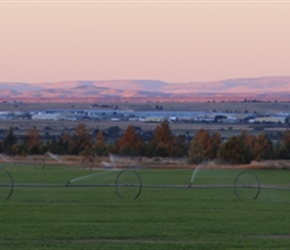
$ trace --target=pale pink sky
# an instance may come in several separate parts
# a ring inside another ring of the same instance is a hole
[[[241,77],[249,77],[290,75],[290,2],[284,1],[251,2],[243,1],[206,1],[122,1],[18,1],[9,0],[0,2],[0,81],[45,82],[72,80],[142,79],[157,79],[170,82],[207,81]]]

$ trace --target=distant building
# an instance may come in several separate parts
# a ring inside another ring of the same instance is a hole
[[[281,123],[281,124],[285,123],[286,119],[284,116],[262,116],[264,117],[259,117],[252,119],[249,120],[250,123]]]
[[[144,118],[144,122],[159,123],[164,121],[165,119],[165,117],[161,116],[160,117],[156,116],[155,117],[151,116],[150,117],[146,117]]]
[[[59,113],[37,113],[39,114],[35,114],[31,116],[31,119],[34,120],[60,120],[61,116]]]

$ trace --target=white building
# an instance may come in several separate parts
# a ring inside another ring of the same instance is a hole
[[[59,113],[40,113],[32,115],[31,119],[34,120],[60,120],[61,116]]]

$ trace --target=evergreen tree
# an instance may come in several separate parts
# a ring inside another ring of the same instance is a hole
[[[186,142],[185,135],[179,135],[175,137],[175,142],[173,155],[177,157],[180,157],[187,156],[188,143]]]
[[[17,138],[14,134],[13,128],[11,126],[7,135],[4,139],[3,143],[4,153],[11,155],[14,155],[16,153],[14,145],[17,143]]]
[[[251,161],[251,153],[249,148],[241,136],[233,136],[226,142],[221,144],[220,148],[218,152],[218,159],[222,162],[230,164],[249,164]]]
[[[59,154],[60,148],[59,150],[58,142],[54,139],[50,141],[47,141],[45,145],[43,147],[44,150],[42,151],[46,152],[50,152],[54,154]]]
[[[286,147],[283,143],[277,143],[276,149],[274,150],[275,156],[274,158],[276,159],[283,160],[289,159],[289,153]]]
[[[68,154],[70,149],[70,135],[67,133],[62,133],[58,141],[57,146],[58,150],[58,154]]]
[[[281,157],[283,159],[290,159],[290,130],[288,129],[283,133],[283,137],[281,145],[278,147],[277,152],[277,157]]]
[[[4,151],[3,143],[4,142],[0,141],[0,153],[3,153]]]

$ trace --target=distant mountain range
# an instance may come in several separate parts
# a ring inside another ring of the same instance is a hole
[[[157,80],[116,80],[94,81],[75,81],[53,82],[46,82],[34,84],[18,82],[0,82],[0,100],[3,102],[17,101],[32,102],[81,102],[116,101],[120,102],[125,101],[137,102],[154,101],[185,101],[189,102],[202,101],[230,101],[234,100],[238,101],[242,100],[281,101],[290,101],[290,76],[279,76],[275,77],[246,78],[236,79],[231,79],[218,81],[208,82],[170,83]]]

